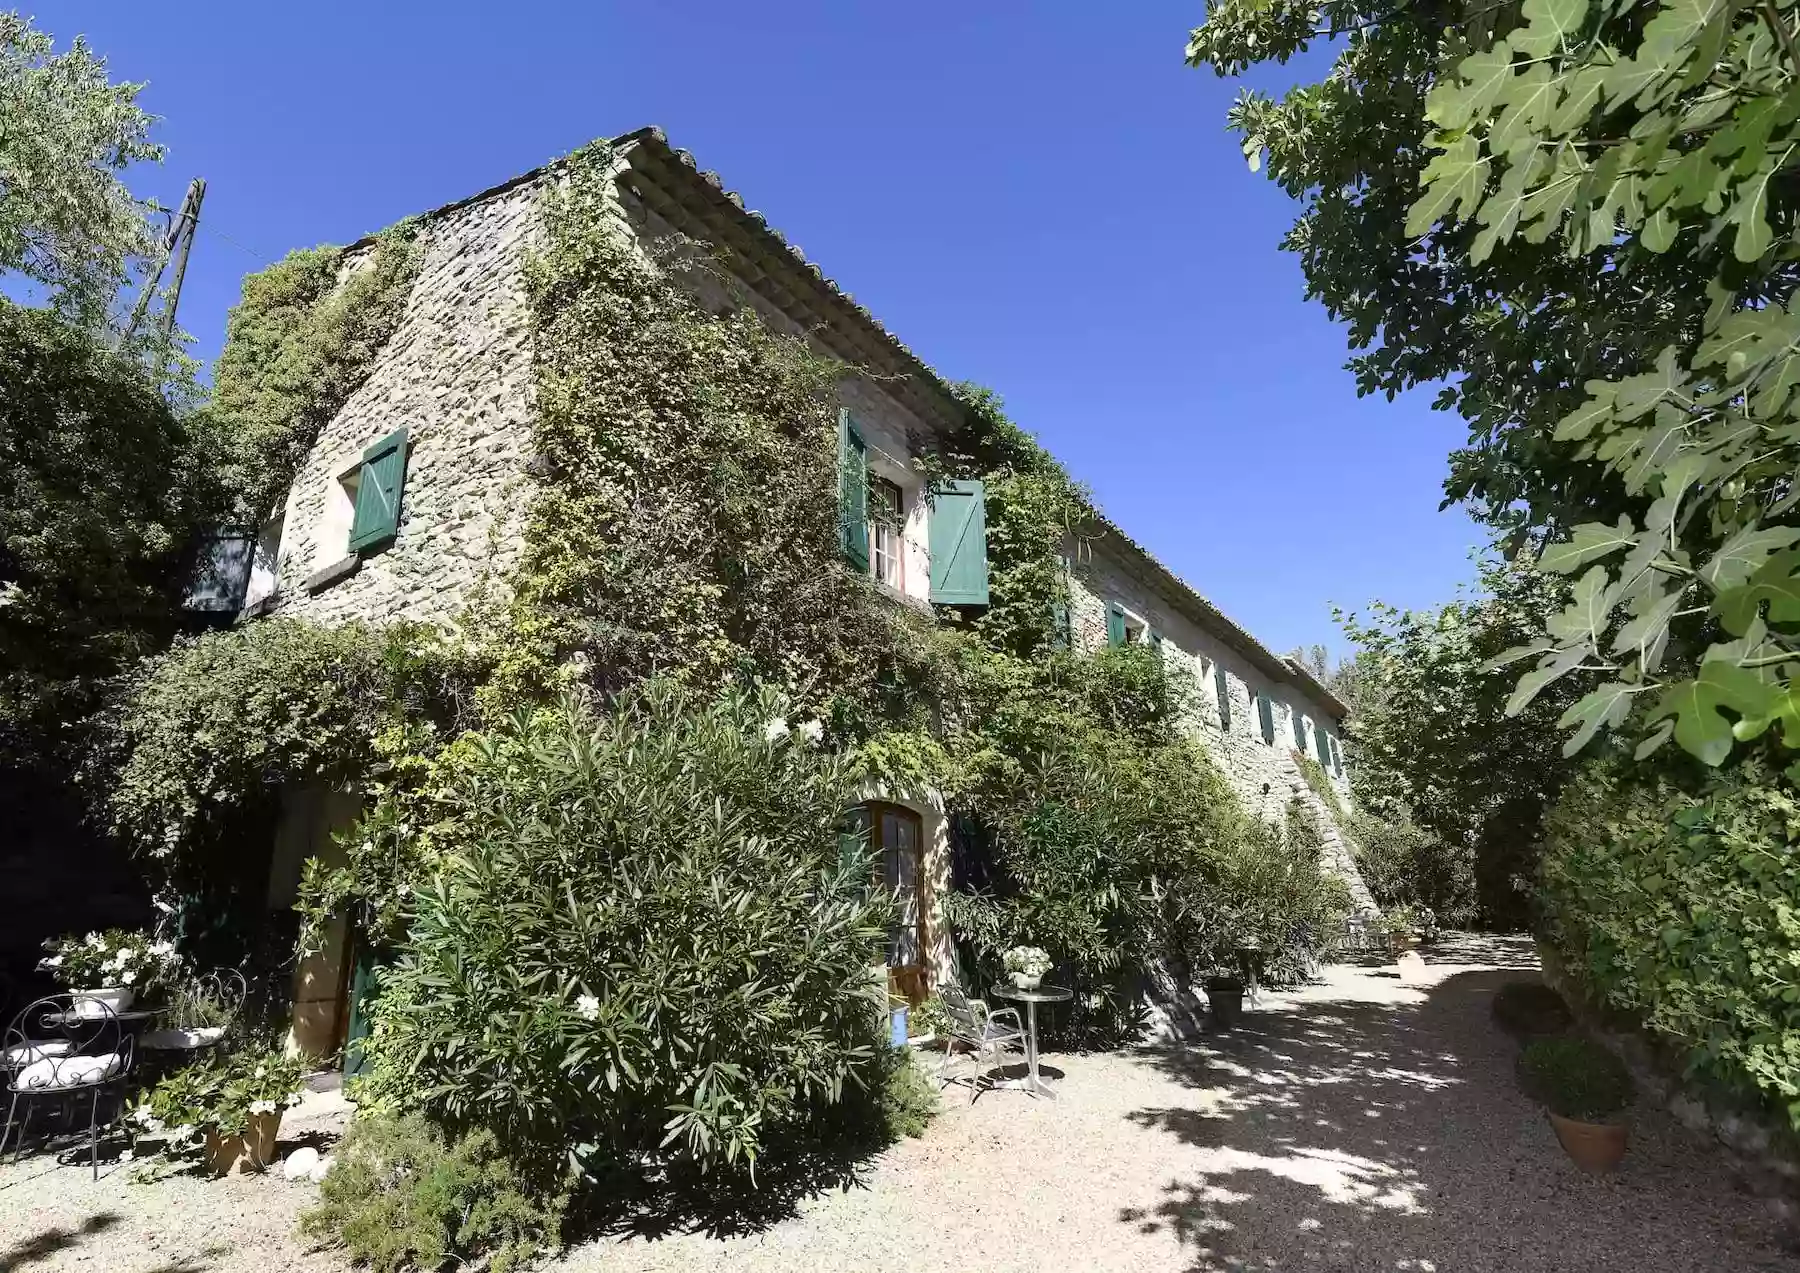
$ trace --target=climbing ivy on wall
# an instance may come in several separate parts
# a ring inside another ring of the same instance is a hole
[[[526,527],[524,556],[501,635],[489,699],[497,703],[574,676],[606,688],[662,672],[707,685],[738,675],[790,683],[853,737],[890,720],[918,720],[936,651],[927,621],[882,597],[868,581],[840,568],[835,385],[849,370],[813,350],[803,338],[773,332],[747,307],[711,313],[680,285],[685,273],[710,268],[700,256],[651,262],[623,234],[608,186],[609,149],[600,145],[572,156],[562,180],[542,194],[543,244],[526,268],[537,390],[533,440],[541,478]]]
[[[276,511],[318,434],[362,384],[399,322],[423,255],[416,222],[404,221],[378,234],[369,256],[352,260],[346,278],[344,249],[331,247],[296,250],[272,267],[246,278],[241,299],[228,318],[226,341],[215,370],[213,397],[204,410],[216,420],[228,448],[227,474],[242,518],[256,523]]]

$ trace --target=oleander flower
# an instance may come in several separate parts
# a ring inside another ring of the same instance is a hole
[[[775,743],[780,741],[790,733],[790,727],[787,721],[781,718],[776,718],[769,721],[764,728],[764,735],[766,742]]]
[[[576,1004],[576,1013],[589,1021],[597,1019],[600,1005],[597,996],[585,994],[578,997]]]
[[[802,723],[799,727],[799,733],[808,743],[816,745],[821,742],[824,730],[823,722],[817,719],[812,719]]]
[[[249,1108],[251,1114],[255,1115],[275,1113],[278,1105],[272,1100],[263,1099],[252,1101]]]

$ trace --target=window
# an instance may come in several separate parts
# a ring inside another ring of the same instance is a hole
[[[381,547],[397,534],[407,451],[407,432],[401,428],[368,448],[359,467],[340,480],[353,512],[347,547],[349,553],[359,553]]]
[[[1109,602],[1107,609],[1107,624],[1108,644],[1113,646],[1147,644],[1160,647],[1161,637],[1152,630],[1145,621],[1127,610],[1119,602]]]
[[[871,475],[868,481],[869,538],[871,572],[877,580],[897,590],[904,591],[904,560],[905,550],[903,534],[905,507],[903,493],[896,483],[884,477]]]

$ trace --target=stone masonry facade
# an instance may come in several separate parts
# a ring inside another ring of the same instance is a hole
[[[423,217],[423,261],[398,329],[364,384],[319,436],[294,483],[282,518],[266,530],[259,557],[273,560],[253,578],[246,615],[281,613],[323,622],[411,620],[451,624],[484,585],[502,586],[521,549],[523,518],[531,499],[532,366],[523,266],[537,228],[536,200],[551,167]],[[732,277],[727,291],[854,368],[840,395],[869,442],[871,472],[896,482],[906,510],[900,599],[923,606],[929,593],[928,506],[909,462],[922,443],[953,426],[958,413],[942,381],[729,192],[651,130],[618,147],[620,226],[641,240],[673,233],[718,246]],[[1194,727],[1247,806],[1274,819],[1296,798],[1312,809],[1326,832],[1325,867],[1344,878],[1364,915],[1375,909],[1332,810],[1309,789],[1294,758],[1296,715],[1307,755],[1315,755],[1318,730],[1338,736],[1342,709],[1309,675],[1262,647],[1116,529],[1106,525],[1097,537],[1071,545],[1071,638],[1080,649],[1106,645],[1108,603],[1123,607],[1134,625],[1157,632],[1165,656],[1191,672],[1202,697]],[[360,555],[348,552],[350,505],[343,484],[369,446],[404,426],[409,445],[397,536],[383,548]],[[1275,742],[1265,742],[1253,695],[1273,703]],[[1222,725],[1216,694],[1220,668],[1230,703],[1229,726]],[[705,303],[723,304],[715,279],[700,293]],[[1339,765],[1329,774],[1347,801],[1348,784]],[[344,268],[358,267],[355,245]]]
[[[423,259],[399,326],[365,382],[319,435],[291,489],[277,534],[264,533],[276,562],[267,579],[253,582],[247,600],[275,612],[327,623],[347,620],[452,622],[481,583],[503,585],[522,543],[522,521],[530,501],[528,465],[533,381],[523,270],[524,252],[535,227],[535,190],[525,186],[429,220],[423,231]],[[408,450],[398,532],[391,544],[354,562],[354,572],[310,589],[306,581],[349,557],[350,503],[340,480],[357,469],[365,448],[403,426],[408,432]],[[346,273],[368,258],[353,251],[346,256]]]

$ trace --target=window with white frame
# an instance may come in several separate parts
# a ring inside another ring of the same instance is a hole
[[[870,539],[870,568],[874,579],[899,591],[904,591],[905,547],[904,535],[905,517],[904,493],[898,484],[888,478],[871,473],[868,479]]]

